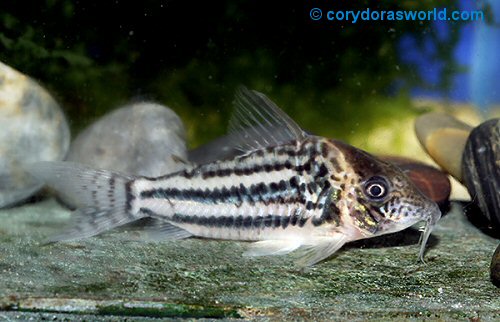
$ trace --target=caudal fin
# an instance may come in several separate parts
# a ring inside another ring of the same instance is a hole
[[[69,162],[39,162],[29,166],[27,170],[34,176],[44,182],[50,187],[57,191],[63,200],[79,208],[72,213],[73,223],[68,230],[50,240],[52,241],[71,240],[89,237],[136,220],[141,216],[127,212],[127,183],[134,178],[128,176],[104,170],[96,170],[80,164]]]

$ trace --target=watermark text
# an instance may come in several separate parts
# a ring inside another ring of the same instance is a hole
[[[323,10],[319,8],[312,8],[310,11],[310,19],[317,21],[321,20],[332,21],[347,21],[355,24],[362,21],[480,21],[484,20],[484,13],[480,10],[472,11],[462,10],[447,10],[447,8],[435,8],[432,10],[373,10],[369,8],[362,10],[331,10],[323,12]]]

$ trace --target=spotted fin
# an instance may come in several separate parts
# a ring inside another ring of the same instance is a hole
[[[297,241],[289,240],[265,240],[252,243],[247,251],[242,255],[247,257],[267,256],[284,255],[289,253],[299,248],[301,244]]]
[[[302,246],[294,255],[297,265],[301,267],[306,267],[311,266],[329,257],[342,247],[345,243],[349,241],[348,237],[342,233],[338,233],[331,237],[326,237],[314,240],[314,242],[309,245]]]
[[[68,202],[77,207],[83,207],[112,208],[116,205],[125,205],[126,201],[126,191],[125,186],[127,182],[133,179],[133,177],[105,170],[97,170],[84,165],[72,162],[38,162],[28,166],[27,169],[31,174],[55,190]]]
[[[72,214],[72,219],[67,229],[66,229],[61,233],[50,238],[48,242],[66,241],[83,239],[97,235],[104,232],[123,225],[133,220],[137,220],[138,218],[126,216],[126,212],[124,208],[100,209],[93,207],[87,207],[75,210]]]
[[[80,239],[96,235],[116,227],[123,225],[141,218],[141,214],[133,214],[128,211],[127,202],[128,195],[126,186],[132,177],[104,170],[96,170],[73,162],[41,162],[30,165],[27,169],[31,174],[57,191],[64,201],[79,208],[72,213],[73,221],[71,227],[59,235],[53,237],[50,241],[73,240]]]
[[[251,151],[271,146],[275,146],[295,140],[303,140],[307,135],[292,119],[263,94],[253,90],[249,90],[245,87],[240,87],[236,93],[234,105],[235,109],[229,124],[230,139],[237,148],[242,151]]]

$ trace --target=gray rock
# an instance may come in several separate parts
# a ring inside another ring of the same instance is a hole
[[[171,109],[155,103],[136,103],[122,107],[109,113],[87,128],[72,143],[67,160],[86,164],[96,168],[113,170],[129,174],[154,177],[177,171],[185,165],[178,160],[185,160],[187,155],[185,142],[186,138],[185,129],[181,120]]]
[[[62,160],[68,151],[70,139],[70,134],[67,122],[59,106],[47,91],[34,81],[25,75],[0,62],[0,207],[8,206],[27,198],[41,188],[42,184],[36,181],[24,172],[23,167],[31,162]]]

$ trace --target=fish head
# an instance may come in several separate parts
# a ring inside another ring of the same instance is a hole
[[[423,255],[423,249],[432,229],[441,216],[438,205],[424,194],[420,190],[401,169],[392,164],[381,160],[361,150],[346,144],[337,142],[336,144],[344,157],[347,176],[345,184],[346,191],[348,212],[354,224],[364,238],[396,232],[422,221],[426,221],[426,227],[422,237],[421,259]]]

